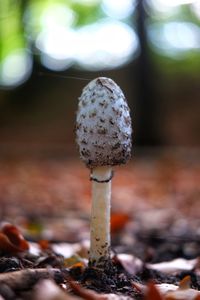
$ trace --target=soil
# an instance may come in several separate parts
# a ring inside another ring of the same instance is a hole
[[[75,161],[41,160],[17,160],[0,162],[0,196],[1,212],[0,251],[0,294],[4,300],[21,299],[27,299],[38,300],[35,290],[42,279],[51,279],[67,295],[81,299],[98,299],[97,295],[112,293],[121,296],[126,296],[130,299],[144,299],[144,293],[140,286],[147,286],[151,280],[156,284],[168,283],[178,285],[187,275],[191,277],[191,289],[200,290],[200,274],[198,262],[193,268],[177,268],[175,262],[173,271],[167,272],[158,268],[152,269],[151,265],[175,260],[180,258],[191,261],[200,257],[200,226],[199,197],[200,167],[197,159],[193,160],[184,157],[163,155],[158,159],[142,158],[126,167],[118,168],[116,177],[113,181],[113,202],[111,226],[112,230],[112,261],[109,268],[101,270],[87,266],[89,230],[90,200],[90,191],[89,172],[82,165]],[[139,266],[129,258],[136,257],[140,262]],[[126,254],[129,260],[123,259],[119,254]],[[13,225],[5,230],[6,223]],[[66,248],[71,254],[65,255]],[[92,295],[86,291],[95,291]],[[55,251],[59,246],[61,251]],[[56,299],[66,299],[61,297]]]

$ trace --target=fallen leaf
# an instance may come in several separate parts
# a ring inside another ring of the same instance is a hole
[[[168,292],[165,296],[165,299],[168,300],[173,300],[171,299],[178,300],[196,300],[196,298],[200,296],[200,292],[196,290],[192,289],[180,290],[182,289],[177,289],[177,290],[172,292]]]
[[[0,232],[0,252],[8,254],[9,253],[14,254],[20,252],[27,251],[29,248],[29,244],[24,238],[18,228],[13,225],[9,224],[7,224],[3,226]]]
[[[82,299],[89,300],[134,300],[134,298],[133,297],[123,296],[115,294],[100,294],[94,291],[87,289],[83,288],[80,284],[76,283],[75,281],[69,280],[69,284],[74,293],[81,297]]]
[[[180,281],[179,285],[179,289],[184,290],[185,289],[189,289],[191,285],[191,277],[188,275],[186,276]]]
[[[42,250],[46,250],[50,248],[50,245],[48,240],[40,240],[38,243],[41,249]]]
[[[46,268],[48,269],[43,268],[40,268],[36,269],[25,269],[17,271],[4,273],[0,273],[0,287],[4,284],[8,285],[10,289],[15,290],[26,290],[31,289],[31,287],[35,285],[39,280],[46,279],[51,279],[55,281],[55,282],[58,280],[59,276],[62,276],[62,273],[60,269],[52,268]]]
[[[173,284],[163,283],[159,284],[156,284],[156,286],[159,290],[161,294],[165,295],[169,292],[173,292],[178,290],[178,286]]]
[[[140,284],[138,285],[138,284],[134,282],[134,287],[138,286],[145,296],[143,300],[199,300],[200,296],[200,291],[195,290],[190,288],[183,289],[178,287],[178,286],[171,284],[159,284],[149,283],[146,288],[146,286]],[[186,281],[189,279],[185,279]]]
[[[43,279],[45,280],[40,281],[36,286],[33,293],[33,300],[39,300],[43,299],[48,300],[76,300],[81,299],[76,296],[70,295],[66,293],[60,288],[51,280],[47,279]]]
[[[133,288],[134,288],[140,293],[144,293],[145,290],[146,292],[146,287],[144,285],[137,282],[134,282],[133,280],[132,284]]]
[[[157,284],[156,287],[164,297],[165,300],[195,300],[197,299],[195,298],[200,296],[200,291],[195,290],[190,288],[189,281],[190,283],[190,278],[191,277],[187,276],[180,282],[180,285],[178,286],[171,284]]]
[[[39,243],[33,242],[29,242],[29,253],[35,256],[39,256],[41,252],[41,249],[39,245],[37,244]]]
[[[85,270],[86,266],[87,265],[83,262],[78,262],[76,263],[70,267],[70,270],[74,270],[77,269],[75,270],[79,269],[81,273]]]
[[[200,292],[196,290],[190,288],[191,280],[190,276],[186,276],[180,281],[179,286],[175,291],[170,291],[166,293],[166,300],[183,300],[187,299],[188,300],[196,300],[197,297],[200,297]]]
[[[64,265],[67,269],[68,268],[72,267],[78,264],[83,265],[81,266],[86,266],[85,262],[84,261],[79,255],[75,254],[70,257],[65,259],[64,261]]]
[[[125,225],[130,221],[130,216],[128,214],[122,213],[113,213],[111,216],[111,232],[114,233],[115,233],[123,229],[124,229]]]
[[[148,263],[147,266],[150,270],[151,269],[166,273],[174,273],[182,271],[189,271],[193,270],[198,262],[198,259],[187,260],[182,258],[178,258],[168,262],[164,262],[153,264]]]
[[[138,258],[133,256],[134,255],[126,254],[118,254],[115,259],[120,263],[125,270],[126,271],[131,275],[133,275],[133,276],[141,270],[143,266],[143,262]]]
[[[53,245],[52,243],[52,248],[54,252],[58,254],[63,256],[65,258],[69,258],[79,251],[81,247],[80,243],[54,243]]]
[[[147,287],[146,293],[144,299],[145,300],[164,300],[164,299],[161,295],[159,291],[154,283],[150,282]]]
[[[70,280],[68,281],[71,288],[76,294],[84,299],[91,300],[107,300],[107,298],[106,297],[91,290],[86,289],[81,286],[79,286],[81,285],[77,283],[74,281]]]
[[[7,253],[11,253],[18,252],[18,251],[17,247],[10,242],[7,236],[0,232],[0,253],[2,254]]]

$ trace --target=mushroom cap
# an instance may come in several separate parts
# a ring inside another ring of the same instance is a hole
[[[79,149],[80,157],[87,166],[92,169],[92,168],[100,166],[112,166],[126,163],[131,156],[131,148],[132,144],[131,139],[132,131],[130,114],[130,110],[124,95],[120,88],[112,79],[104,77],[100,77],[93,80],[85,86],[79,99],[78,109],[76,119],[76,141]]]

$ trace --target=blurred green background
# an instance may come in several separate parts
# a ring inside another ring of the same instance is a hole
[[[62,149],[69,154],[74,153],[75,148],[73,127],[78,98],[88,79],[92,79],[98,76],[107,76],[113,78],[123,89],[132,110],[134,134],[134,144],[138,146],[163,146],[200,147],[200,0],[56,0],[0,0],[0,154],[15,153],[61,153]]]

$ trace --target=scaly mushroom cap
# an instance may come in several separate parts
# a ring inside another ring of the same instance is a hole
[[[121,89],[113,80],[105,77],[100,77],[93,80],[85,87],[79,100],[78,110],[76,120],[76,140],[78,145],[81,158],[89,168],[108,165],[112,166],[125,163],[131,157],[131,137],[132,131],[131,124],[130,111],[127,102]]]

